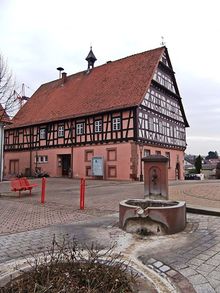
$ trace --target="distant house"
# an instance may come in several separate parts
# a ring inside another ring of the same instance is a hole
[[[103,179],[137,180],[143,178],[142,157],[151,154],[160,154],[169,157],[169,179],[184,179],[184,151],[186,147],[186,140],[185,129],[188,125],[181,98],[168,52],[166,46],[130,56],[95,67],[96,58],[91,49],[87,57],[88,67],[84,71],[68,76],[63,72],[61,78],[41,85],[26,104],[20,110],[13,119],[13,124],[5,130],[5,174],[21,173],[30,174],[37,168],[47,172],[52,176],[65,176],[93,178],[99,171]]]
[[[211,163],[209,164],[204,164],[202,165],[202,169],[201,171],[204,175],[205,179],[214,179],[216,174],[216,163],[211,164]]]
[[[194,164],[193,164],[187,160],[185,158],[184,163],[184,168],[186,173],[187,171],[195,169],[195,168]]]
[[[10,120],[6,112],[3,108],[1,104],[0,105],[0,181],[2,181],[3,177],[3,166],[4,166],[3,161],[4,155],[3,157],[4,145],[4,128],[6,124],[10,123]]]

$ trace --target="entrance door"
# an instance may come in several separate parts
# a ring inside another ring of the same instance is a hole
[[[12,175],[18,175],[19,173],[19,160],[10,160],[9,163],[9,173]]]
[[[71,155],[69,154],[65,155],[61,155],[62,165],[62,176],[67,176],[69,175],[69,171],[71,167]]]

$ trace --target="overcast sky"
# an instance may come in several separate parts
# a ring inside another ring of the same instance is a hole
[[[167,46],[172,63],[190,127],[187,131],[187,148],[186,153],[206,155],[210,150],[220,152],[220,57],[220,4],[219,0],[186,0],[182,1],[172,0],[110,0],[74,0],[0,0],[0,51],[8,61],[8,65],[13,71],[20,89],[23,82],[27,86],[25,95],[31,95],[41,84],[58,78],[57,66],[63,66],[68,75],[86,69],[87,65],[85,59],[92,44],[93,51],[97,59],[96,66],[104,63],[109,60],[114,60],[161,46],[160,45],[162,35]]]

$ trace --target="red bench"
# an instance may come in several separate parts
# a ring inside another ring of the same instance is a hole
[[[26,177],[21,177],[23,178],[19,178],[11,181],[11,190],[17,192],[15,191],[19,191],[19,196],[21,195],[21,191],[24,191],[28,190],[30,192],[30,196],[31,194],[32,188],[37,186],[37,184],[30,184],[30,183]]]

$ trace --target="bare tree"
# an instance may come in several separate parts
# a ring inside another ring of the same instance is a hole
[[[16,83],[12,73],[8,66],[7,61],[0,53],[0,103],[2,106],[4,110],[0,112],[0,122],[6,114],[6,113],[11,117],[13,116],[18,108],[18,101],[17,96],[15,91],[16,87]]]

